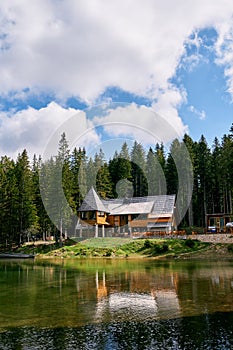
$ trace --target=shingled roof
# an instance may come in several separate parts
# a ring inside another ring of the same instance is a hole
[[[87,194],[82,204],[79,209],[79,211],[100,211],[108,213],[111,215],[117,215],[138,214],[145,213],[149,214],[149,217],[158,217],[163,216],[172,215],[174,211],[175,195],[160,195],[141,197],[124,198],[120,198],[105,200],[100,198],[93,187],[92,187]]]
[[[105,206],[100,198],[92,186],[91,188],[85,197],[83,202],[78,211],[84,211],[82,212],[89,211],[94,211],[109,212],[109,211]]]
[[[110,215],[118,215],[133,214],[137,214],[146,213],[151,215],[151,217],[155,215],[157,216],[164,215],[172,215],[174,211],[175,195],[157,195],[153,196],[139,197],[135,197],[124,199],[126,198],[121,198],[106,200],[101,200],[110,213]]]

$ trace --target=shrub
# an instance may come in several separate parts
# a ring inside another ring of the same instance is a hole
[[[233,253],[233,244],[229,244],[228,247],[228,251],[232,253]]]
[[[195,245],[195,241],[189,238],[190,239],[185,240],[185,246],[187,246],[189,248],[193,248]]]
[[[154,245],[154,253],[160,254],[162,253],[166,253],[169,249],[169,248],[168,244],[164,242],[165,243],[161,244]]]
[[[146,239],[144,243],[144,244],[143,248],[146,249],[150,248],[154,245],[153,244],[149,239]]]
[[[113,252],[111,249],[107,249],[105,253],[102,255],[106,257],[111,257]]]

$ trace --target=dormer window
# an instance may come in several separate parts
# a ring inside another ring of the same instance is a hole
[[[96,215],[95,211],[89,211],[85,212],[81,212],[81,219],[84,220],[94,220],[96,219]]]

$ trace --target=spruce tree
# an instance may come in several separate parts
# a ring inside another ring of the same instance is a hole
[[[18,189],[17,211],[18,215],[17,225],[18,237],[18,241],[20,245],[22,242],[30,232],[30,229],[37,227],[38,223],[38,217],[37,217],[35,201],[32,185],[32,174],[30,169],[28,155],[25,149],[20,155],[19,153],[16,163],[15,172],[16,170],[16,178]]]
[[[135,141],[131,152],[132,172],[131,170],[132,179],[134,190],[134,195],[139,197],[148,195],[148,187],[146,175],[146,167],[145,152],[141,144],[136,141]]]

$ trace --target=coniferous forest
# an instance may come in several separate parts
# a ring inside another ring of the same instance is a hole
[[[193,170],[193,184],[192,199],[186,214],[179,227],[206,227],[206,213],[232,213],[233,175],[233,123],[228,134],[224,135],[220,141],[215,137],[212,146],[208,145],[204,136],[198,141],[194,141],[186,134],[182,141],[175,139],[171,144],[169,152],[165,152],[163,144],[158,144],[146,150],[141,144],[135,141],[131,150],[125,142],[120,150],[116,152],[110,160],[106,160],[104,154],[101,149],[93,158],[87,158],[85,148],[69,149],[65,134],[61,135],[57,155],[44,163],[40,157],[35,156],[30,162],[26,149],[14,160],[6,156],[1,156],[0,167],[0,243],[7,244],[19,244],[32,237],[36,237],[44,239],[52,235],[56,237],[60,235],[72,235],[75,229],[76,221],[76,215],[72,220],[68,212],[65,216],[64,195],[74,214],[79,207],[87,190],[94,185],[99,195],[103,198],[115,198],[119,196],[143,196],[161,194],[177,194],[179,180],[175,162],[171,152],[183,142],[189,152]],[[54,174],[62,166],[62,177],[63,191],[57,188]],[[52,211],[53,221],[48,215],[43,203]],[[41,196],[41,191],[43,195],[43,202]]]

